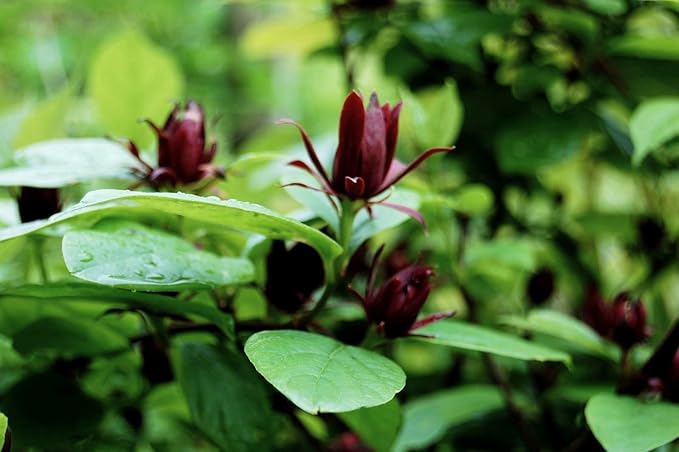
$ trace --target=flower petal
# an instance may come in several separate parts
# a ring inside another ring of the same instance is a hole
[[[398,125],[399,117],[402,106],[402,102],[398,102],[393,109],[385,113],[386,131],[386,151],[387,149],[384,173],[386,178],[390,167],[395,155],[398,131]],[[386,103],[385,106],[389,107]],[[383,107],[384,112],[384,106]]]
[[[337,190],[342,190],[344,183],[344,177],[349,176],[354,177],[359,175],[361,150],[360,149],[363,137],[365,124],[365,112],[361,95],[356,91],[352,91],[347,97],[343,105],[340,118],[338,146],[333,165],[333,181]]]
[[[313,164],[316,168],[318,172],[328,185],[330,185],[330,181],[324,168],[320,161],[311,141],[304,129],[296,122],[290,119],[284,118],[275,122],[278,124],[287,124],[295,126],[299,131],[304,143],[305,147],[310,158]]]
[[[453,147],[437,147],[428,149],[421,154],[407,166],[397,160],[393,160],[388,172],[380,188],[372,196],[376,195],[384,191],[388,188],[393,185],[409,173],[415,169],[428,158],[436,153],[449,152],[455,149],[454,145]]]

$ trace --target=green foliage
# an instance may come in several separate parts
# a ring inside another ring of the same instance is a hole
[[[392,446],[400,429],[402,417],[400,407],[397,399],[392,399],[389,403],[368,408],[363,408],[353,411],[339,413],[338,417],[349,427],[360,436],[363,441],[377,452],[388,452],[392,450]]]
[[[245,347],[246,354],[257,370],[262,376],[300,408],[312,414],[323,412],[344,412],[384,404],[393,398],[405,385],[405,375],[401,368],[391,361],[376,353],[357,347],[348,346],[326,337],[310,333],[289,330],[287,331],[265,331],[257,333],[249,338]]]

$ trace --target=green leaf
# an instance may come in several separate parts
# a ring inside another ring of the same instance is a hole
[[[419,398],[405,404],[403,408],[403,423],[392,452],[403,452],[416,449],[423,449],[437,442],[452,427],[481,416],[486,413],[503,408],[503,397],[495,386],[477,385],[465,385],[464,387],[436,392]]]
[[[617,15],[624,14],[627,10],[627,6],[625,0],[584,0],[584,4],[591,10],[595,12],[600,14],[611,15]]]
[[[51,97],[40,103],[33,108],[23,120],[13,142],[15,148],[20,148],[39,141],[44,140],[61,137],[65,135],[65,120],[66,112],[71,101],[72,91],[69,87],[65,87]]]
[[[243,355],[225,348],[218,348],[207,344],[187,343],[181,347],[181,363],[180,382],[188,403],[195,425],[224,450],[239,452],[268,449],[267,444],[275,433],[270,405],[260,379]]]
[[[456,83],[452,79],[441,86],[424,90],[414,94],[406,90],[401,92],[404,103],[401,118],[401,127],[403,134],[411,137],[414,146],[419,151],[433,147],[447,146],[453,143],[459,133],[463,121],[464,107],[460,101]]]
[[[585,409],[586,420],[594,435],[604,448],[609,451],[622,452],[643,452],[651,450],[670,442],[679,437],[679,405],[660,402],[646,402],[630,397],[607,394],[598,394],[589,400]]]
[[[1,411],[0,414],[0,448],[4,448],[7,430],[8,428],[8,418]]]
[[[669,141],[679,135],[679,97],[669,97],[667,98],[656,98],[643,102],[634,112],[630,120],[630,132],[632,141],[634,145],[633,164],[639,164],[650,153]]]
[[[283,17],[279,16],[257,23],[249,27],[240,41],[243,51],[249,56],[253,58],[271,57],[281,55],[304,56],[317,49],[330,45],[336,41],[336,32],[335,27],[331,19],[294,13]]]
[[[494,202],[494,196],[491,190],[487,186],[480,184],[469,184],[464,186],[452,193],[445,196],[437,194],[429,194],[424,197],[423,202],[439,208],[447,208],[470,215],[482,215],[487,213],[493,208]]]
[[[62,249],[67,268],[75,277],[99,284],[135,290],[156,291],[168,291],[184,289],[206,289],[251,282],[254,278],[254,267],[249,260],[241,258],[220,257],[208,252],[199,250],[191,243],[171,234],[126,221],[109,221],[97,226],[95,230],[73,231],[66,234],[63,240]]]
[[[17,151],[14,157],[15,166],[0,170],[0,186],[27,186],[47,188],[55,188],[78,183],[94,181],[100,179],[132,179],[131,169],[140,165],[123,146],[110,140],[95,138],[77,138],[75,139],[62,139],[39,142]]]
[[[500,265],[528,271],[533,270],[537,265],[535,248],[532,243],[525,240],[508,238],[503,238],[485,242],[478,241],[471,243],[465,255],[464,260],[465,265],[471,268],[483,269],[483,267],[490,265]]]
[[[93,356],[126,349],[130,346],[126,338],[106,326],[93,321],[82,319],[54,317],[44,317],[28,325],[13,336],[14,348],[22,354],[51,351],[60,354],[72,356]]]
[[[393,398],[405,385],[405,375],[402,369],[392,361],[376,353],[356,347],[345,345],[330,338],[316,334],[290,330],[259,332],[250,337],[245,346],[245,352],[259,373],[277,389],[303,410],[313,414],[320,412],[342,412],[384,404]]]
[[[30,285],[5,289],[0,295],[0,300],[17,301],[18,303],[24,300],[41,300],[40,306],[51,306],[51,303],[66,302],[74,300],[84,300],[94,303],[100,303],[106,305],[117,304],[143,310],[160,315],[195,316],[212,322],[220,328],[228,338],[234,339],[234,327],[232,317],[208,305],[184,301],[171,297],[155,294],[144,293],[87,284],[61,282],[48,285]]]
[[[416,330],[417,334],[432,337],[419,339],[443,345],[464,349],[490,353],[524,360],[547,361],[557,361],[570,365],[571,360],[568,354],[501,332],[477,325],[456,321],[444,321],[436,322]]]
[[[75,224],[81,226],[88,226],[105,217],[130,215],[138,218],[148,216],[154,217],[160,214],[177,215],[206,223],[238,229],[256,233],[273,238],[302,241],[314,247],[328,263],[341,253],[341,247],[322,232],[297,221],[288,218],[259,205],[235,200],[221,200],[215,197],[208,197],[179,193],[148,193],[120,190],[97,190],[87,194],[81,202],[43,222],[28,223],[0,230],[0,242],[44,230],[61,224]]]
[[[596,355],[601,356],[617,361],[618,356],[617,349],[605,341],[593,330],[589,326],[574,318],[562,313],[551,310],[536,309],[531,311],[526,318],[515,316],[509,316],[502,318],[504,323],[562,339],[574,346],[586,352]]]
[[[642,58],[664,60],[675,61],[679,60],[679,37],[675,35],[666,36],[662,35],[649,36],[639,35],[626,35],[609,41],[609,52],[613,55],[636,57]]]
[[[141,118],[147,118],[161,124],[170,111],[172,102],[182,97],[183,82],[180,70],[170,54],[152,44],[140,32],[126,31],[115,36],[103,45],[94,56],[89,72],[88,84],[89,92],[102,122],[107,129],[108,133],[132,139],[141,148],[147,147],[154,139],[149,127],[137,121]]]
[[[357,434],[362,440],[365,443],[377,452],[388,452],[392,450],[391,447],[395,440],[401,424],[401,410],[397,399],[393,399],[385,404],[377,406],[338,414],[338,417]]]
[[[74,444],[92,434],[103,417],[104,410],[100,402],[82,392],[74,380],[52,372],[30,375],[16,384],[4,394],[0,408],[12,421],[12,441],[17,450],[24,450],[30,446],[42,449],[56,449],[73,450]]]

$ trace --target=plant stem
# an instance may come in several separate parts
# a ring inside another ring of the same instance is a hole
[[[44,260],[43,251],[43,244],[44,242],[42,237],[37,237],[34,242],[34,252],[35,258],[38,268],[42,283],[48,283],[49,279],[46,267]]]

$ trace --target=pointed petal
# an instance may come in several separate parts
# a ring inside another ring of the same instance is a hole
[[[379,188],[384,180],[387,156],[386,133],[386,121],[382,110],[377,99],[377,95],[373,92],[365,118],[365,127],[361,144],[360,168],[360,172],[352,176],[360,176],[364,177],[366,188],[365,192],[368,198]]]
[[[276,124],[287,124],[292,125],[296,127],[300,133],[304,143],[305,147],[310,158],[313,164],[316,168],[318,172],[328,185],[330,185],[330,181],[324,168],[321,163],[310,139],[304,129],[299,124],[294,121],[290,119],[285,118],[277,121]]]
[[[382,185],[377,192],[373,194],[373,196],[382,192],[397,182],[410,172],[414,170],[428,158],[436,153],[449,152],[455,149],[454,145],[453,147],[437,147],[428,149],[421,154],[413,161],[409,165],[405,166],[401,162],[394,160],[384,180]]]
[[[368,278],[366,285],[366,299],[371,299],[374,291],[374,282],[376,274],[377,267],[377,263],[386,245],[382,244],[375,254],[371,263],[369,271]]]
[[[400,102],[387,114],[385,114],[386,126],[386,142],[387,158],[386,156],[384,175],[385,173],[385,180],[391,165],[391,164],[394,159],[398,133],[398,125],[399,117],[402,106],[402,102]]]
[[[312,175],[322,186],[324,191],[332,194],[336,194],[334,191],[317,171],[312,168],[305,162],[301,160],[295,160],[288,163],[288,165],[298,168]]]
[[[336,184],[335,189],[341,190],[345,176],[355,177],[359,175],[360,165],[360,147],[364,132],[365,122],[365,112],[361,95],[357,91],[352,91],[347,97],[344,103],[340,117],[338,146],[333,165],[333,182]]]
[[[427,227],[424,218],[420,212],[416,210],[409,207],[403,205],[385,202],[381,202],[377,204],[380,205],[391,208],[395,210],[399,211],[408,215],[414,219],[420,224],[426,232]]]
[[[411,326],[410,331],[412,331],[437,321],[448,318],[452,317],[457,313],[454,311],[449,311],[447,312],[435,313],[424,317],[418,320]]]
[[[361,177],[352,177],[346,176],[344,180],[344,192],[352,199],[359,199],[365,192],[365,180]]]

